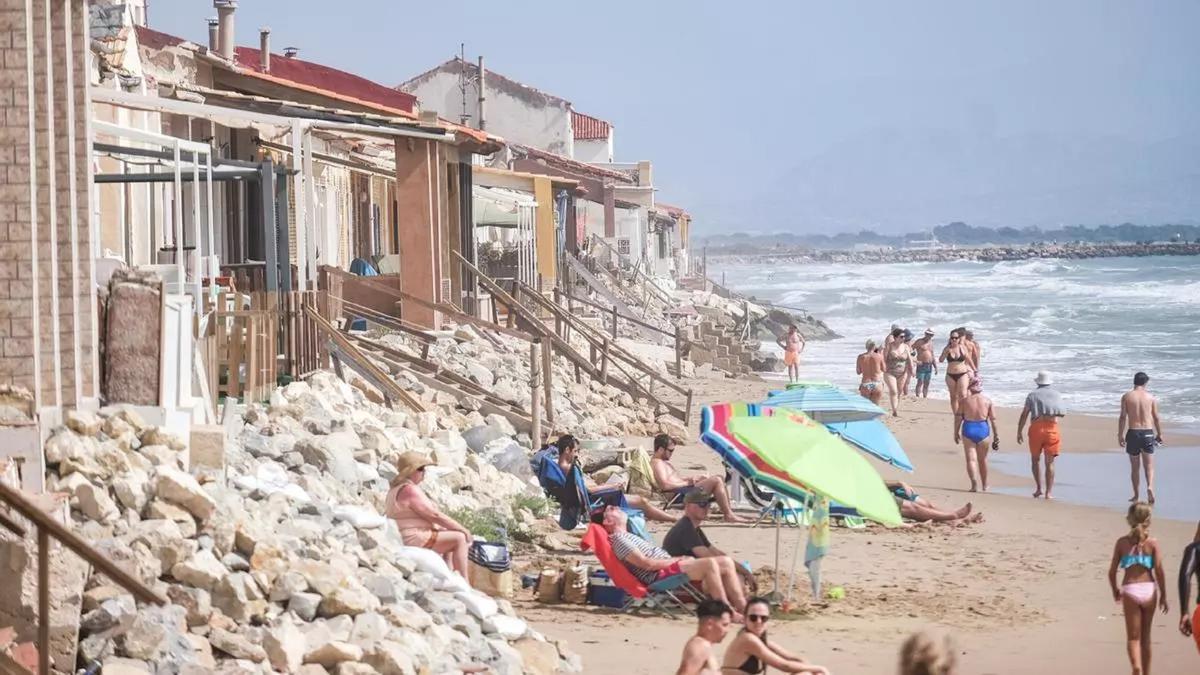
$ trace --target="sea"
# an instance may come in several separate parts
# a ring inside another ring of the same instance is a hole
[[[1163,418],[1174,429],[1200,433],[1200,256],[1078,259],[1040,259],[1023,261],[872,264],[721,264],[711,260],[709,276],[732,289],[771,302],[808,311],[843,337],[831,341],[809,341],[802,363],[802,377],[827,380],[844,387],[856,387],[855,360],[869,337],[881,343],[893,323],[908,328],[917,336],[932,327],[938,354],[955,326],[971,328],[983,351],[981,370],[987,394],[1000,406],[1021,406],[1038,370],[1051,371],[1070,411],[1112,416],[1114,435],[1120,399],[1138,370],[1150,374],[1150,390],[1158,397]],[[1066,461],[1059,472],[1065,479],[1074,464],[1079,469],[1060,496],[1068,500],[1117,506],[1113,495],[1128,494],[1127,461],[1115,446],[1100,462]],[[1200,450],[1160,453],[1159,480],[1200,475]],[[1160,504],[1166,517],[1200,517],[1200,492],[1180,485],[1193,496]],[[930,397],[946,398],[944,380],[935,376]],[[1017,474],[1028,469],[1016,464],[997,467]]]

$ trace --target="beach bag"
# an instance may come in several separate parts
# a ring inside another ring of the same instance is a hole
[[[556,603],[561,600],[562,590],[562,575],[558,569],[547,568],[543,570],[539,576],[535,589],[535,597],[538,602],[545,603]]]
[[[506,544],[498,542],[487,542],[477,541],[472,543],[468,553],[468,567],[471,586],[480,591],[494,597],[509,598],[513,597],[513,574],[511,570],[511,558]]]
[[[562,593],[562,602],[572,604],[585,604],[587,600],[588,582],[588,567],[584,565],[567,567],[563,576]]]

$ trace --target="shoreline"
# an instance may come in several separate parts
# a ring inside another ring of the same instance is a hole
[[[822,250],[798,248],[782,251],[717,249],[707,254],[711,261],[720,264],[794,264],[817,263],[872,264],[973,262],[1012,262],[1043,259],[1086,259],[1124,257],[1183,256],[1200,256],[1200,242],[1146,244],[1124,243],[1106,243],[1029,246],[985,246],[949,247],[932,249]]]
[[[1121,512],[1109,507],[1077,505],[1062,499],[1050,502],[1021,495],[1033,479],[996,471],[992,484],[998,491],[969,493],[960,447],[953,447],[946,401],[903,402],[900,418],[887,421],[917,467],[911,475],[871,460],[884,478],[905,480],[940,507],[956,507],[968,501],[985,514],[984,523],[967,527],[835,529],[823,576],[826,587],[842,585],[848,593],[845,600],[815,604],[805,601],[801,615],[774,621],[771,634],[784,644],[840,674],[893,672],[900,644],[907,634],[927,626],[953,633],[961,652],[959,675],[981,675],[1005,672],[1057,672],[1067,663],[1070,671],[1117,675],[1128,672],[1120,607],[1112,603],[1104,578],[1113,541],[1126,530]],[[661,673],[674,671],[683,644],[695,624],[690,620],[626,614],[585,606],[543,605],[523,598],[518,602],[523,616],[551,639],[566,639],[583,658],[587,672]],[[705,527],[714,543],[759,570],[774,563],[774,528],[735,526],[710,521]],[[1094,458],[1112,450],[1117,420],[1091,415],[1072,415],[1063,419],[1064,455]],[[1196,658],[1193,642],[1178,635],[1174,596],[1171,615],[1155,614],[1155,667],[1160,672],[1186,672]],[[730,400],[761,400],[775,383],[756,377],[697,382],[699,404]],[[1196,522],[1157,517],[1153,531],[1165,550],[1168,591],[1174,594],[1174,574],[1179,552],[1195,531]],[[675,464],[684,474],[721,468],[716,454],[692,440],[677,451]],[[1028,452],[1012,439],[1019,410],[997,408],[1004,455]],[[799,535],[793,527],[782,532],[784,569]],[[1200,438],[1172,430],[1171,446],[1200,445]],[[654,523],[650,531],[660,541],[667,528]],[[590,558],[573,553],[559,556],[586,563]],[[1075,478],[1060,471],[1060,486]],[[808,584],[802,566],[796,581]]]

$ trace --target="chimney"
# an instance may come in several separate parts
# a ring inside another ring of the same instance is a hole
[[[271,57],[270,48],[270,27],[262,27],[260,30],[260,70],[265,73],[270,73],[270,61]]]
[[[293,58],[297,57],[299,49],[295,47],[284,47],[283,53],[286,58]]]
[[[208,48],[210,52],[215,53],[219,52],[219,21],[216,17],[212,17],[207,20],[208,24]]]
[[[481,131],[486,129],[485,105],[485,88],[486,72],[484,64],[484,58],[481,54],[478,59],[478,127]]]
[[[230,61],[234,60],[235,46],[235,19],[234,15],[237,7],[237,0],[214,0],[214,6],[218,12],[219,28],[218,26],[219,52],[222,58]]]

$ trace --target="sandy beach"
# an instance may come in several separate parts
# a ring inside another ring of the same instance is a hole
[[[930,625],[951,632],[959,642],[962,675],[1014,673],[1128,673],[1121,610],[1111,599],[1105,578],[1113,541],[1126,531],[1122,510],[1032,499],[1032,478],[994,473],[991,486],[1016,493],[969,494],[961,450],[953,445],[950,412],[945,400],[904,401],[901,418],[887,420],[918,469],[909,475],[875,463],[885,477],[904,479],[939,506],[956,508],[969,500],[986,515],[984,523],[957,528],[834,530],[831,550],[822,567],[826,586],[844,586],[846,599],[813,605],[801,592],[794,616],[773,621],[771,636],[837,673],[894,673],[899,645],[907,634]],[[538,604],[521,599],[522,613],[550,637],[564,639],[583,656],[587,673],[661,673],[674,671],[682,644],[693,630],[694,622],[644,615],[630,616],[590,607]],[[1151,532],[1164,547],[1171,614],[1155,616],[1154,673],[1196,672],[1200,662],[1192,641],[1179,635],[1175,575],[1179,553],[1195,532],[1196,523],[1156,518]],[[714,543],[757,569],[773,565],[776,535],[773,527],[726,526],[714,521],[705,527]],[[1063,422],[1064,454],[1098,453],[1115,448],[1116,419],[1069,415]],[[706,402],[742,397],[757,401],[778,384],[749,379],[705,381],[699,400]],[[685,472],[719,470],[719,462],[712,450],[696,444],[694,440],[676,453],[675,465]],[[1026,467],[1028,450],[1014,442],[1018,410],[998,409],[1003,453],[1017,454]],[[783,568],[787,568],[799,531],[783,530]],[[1200,445],[1197,439],[1171,434],[1169,441],[1177,447]],[[1128,497],[1127,471],[1113,482],[1122,486],[1121,503]],[[660,540],[667,527],[650,528]],[[1072,482],[1072,475],[1060,472],[1059,481]],[[808,580],[801,570],[797,580],[802,587]]]

